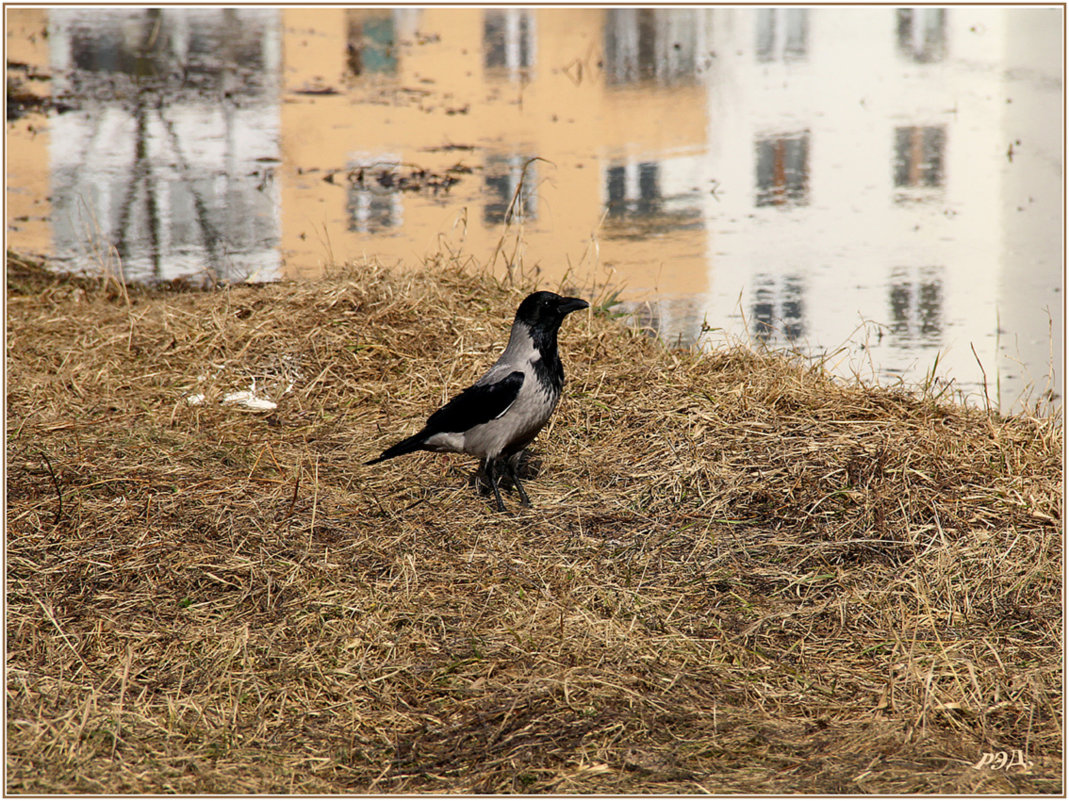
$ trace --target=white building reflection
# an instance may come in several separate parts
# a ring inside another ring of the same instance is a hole
[[[939,352],[949,374],[965,378],[978,372],[972,345],[992,376],[1006,354],[998,352],[997,324],[1001,274],[1016,267],[1006,262],[1004,114],[1013,94],[1031,90],[1011,78],[1010,39],[1043,22],[1022,20],[1020,10],[971,7],[909,9],[820,7],[809,9],[712,9],[711,44],[716,62],[706,75],[710,105],[707,173],[720,190],[704,203],[710,234],[710,286],[705,309],[709,321],[747,320],[751,337],[826,352],[852,340],[878,352],[884,378],[933,361]],[[1060,143],[1056,134],[1032,140],[1056,160]],[[870,362],[855,350],[845,372]],[[698,337],[702,320],[693,319],[690,333]]]

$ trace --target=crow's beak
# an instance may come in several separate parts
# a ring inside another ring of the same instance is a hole
[[[575,311],[588,308],[588,302],[579,298],[564,298],[558,305],[559,312],[563,316]]]

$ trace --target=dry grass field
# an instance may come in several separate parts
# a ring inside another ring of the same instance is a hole
[[[407,275],[363,264],[319,282],[197,291],[122,288],[113,282],[54,276],[11,254],[7,264],[7,793],[1062,793],[1062,423],[1028,416],[1006,418],[903,392],[847,384],[798,359],[737,348],[701,353],[666,348],[595,309],[568,317],[560,338],[568,383],[560,410],[534,444],[526,485],[535,505],[499,514],[469,485],[474,459],[425,453],[368,468],[361,463],[420,425],[430,411],[496,359],[524,289],[437,263]],[[279,407],[260,414],[221,399],[253,383]]]

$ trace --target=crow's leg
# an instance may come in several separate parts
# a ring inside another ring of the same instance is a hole
[[[497,505],[497,509],[500,513],[505,511],[505,507],[501,498],[498,486],[497,465],[497,458],[487,458],[486,463],[486,473],[490,483]]]
[[[506,462],[508,472],[519,495],[523,504],[529,508],[532,504],[519,478],[517,468],[522,451],[508,458]]]
[[[478,494],[485,496],[489,492],[487,484],[487,474],[486,470],[487,458],[481,458],[478,466],[471,479],[472,483]]]

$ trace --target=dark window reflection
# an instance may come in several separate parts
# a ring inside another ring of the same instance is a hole
[[[895,276],[889,286],[889,302],[891,318],[891,331],[897,335],[905,335],[909,331],[914,289],[911,283],[906,281],[903,276]]]
[[[914,188],[926,189],[943,187],[944,183],[946,140],[946,130],[941,126],[908,126],[896,128],[894,136],[894,184],[897,190]],[[905,199],[906,195],[900,195],[898,199]]]
[[[785,60],[797,60],[805,57],[808,51],[809,9],[789,8],[782,10],[785,22],[785,33],[783,53]]]
[[[505,222],[507,214],[509,221],[537,220],[537,161],[532,161],[532,157],[515,155],[507,156],[491,154],[486,159],[484,184],[486,192],[486,200],[483,210],[484,224],[493,225]]]
[[[627,213],[626,178],[626,169],[622,164],[608,167],[606,179],[607,201],[607,212],[610,217],[622,217]]]
[[[523,76],[534,66],[534,20],[530,11],[523,9],[484,9],[483,37],[484,65],[489,72],[507,71],[511,76]]]
[[[755,202],[758,207],[777,205],[804,205],[808,204],[809,172],[809,131],[760,139],[756,143],[756,174],[757,194]]]
[[[396,36],[394,14],[389,10],[377,10],[349,9],[348,14],[347,51],[348,67],[351,75],[376,74],[393,74],[397,72]]]
[[[765,62],[773,60],[774,56],[776,9],[766,8],[760,8],[755,11],[756,33],[756,56],[758,61]]]
[[[606,185],[608,198],[607,210],[610,217],[619,218],[657,214],[663,209],[663,200],[660,188],[660,166],[654,162],[642,162],[637,165],[636,175],[637,179],[636,186],[637,191],[629,194],[627,168],[622,165],[614,165],[608,168]]]
[[[916,62],[924,63],[942,60],[946,54],[946,8],[901,8],[896,10],[896,35],[899,52],[904,56]]]
[[[797,276],[785,276],[781,302],[781,315],[783,322],[784,337],[789,341],[793,342],[802,336],[804,332],[804,301],[802,280]]]
[[[607,10],[604,31],[604,68],[608,85],[615,86],[651,81],[664,85],[680,84],[694,81],[697,71],[699,18],[696,9],[642,9],[626,8]]]
[[[925,344],[937,344],[942,336],[943,278],[943,267],[924,267],[914,272],[906,268],[896,268],[892,273],[888,288],[889,307],[891,324],[892,344],[910,346],[919,342]]]
[[[755,53],[758,62],[793,61],[804,59],[808,54],[809,10],[802,8],[760,8],[755,11],[756,31]]]
[[[613,238],[641,237],[654,233],[702,227],[703,223],[699,195],[688,186],[678,188],[666,186],[667,180],[660,162],[645,161],[631,164],[610,164],[605,173],[606,234]]]
[[[776,278],[767,274],[758,274],[754,280],[754,287],[750,310],[750,324],[753,335],[762,342],[778,339],[792,343],[805,335],[805,287],[801,277],[793,274]]]
[[[648,214],[659,213],[663,208],[659,165],[654,162],[643,162],[638,165],[639,191],[639,196],[637,204],[637,211],[641,214]]]
[[[774,332],[775,316],[775,305],[774,290],[771,277],[766,275],[757,275],[754,280],[755,286],[751,309],[751,325],[754,336],[762,342],[767,342],[772,336]]]

